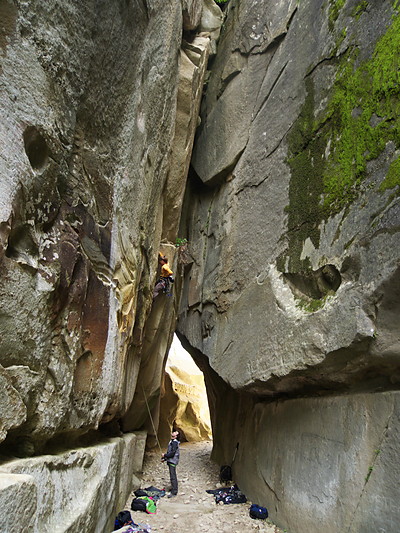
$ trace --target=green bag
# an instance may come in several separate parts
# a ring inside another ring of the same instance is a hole
[[[139,498],[138,499],[146,501],[146,512],[149,514],[155,514],[156,512],[156,504],[152,498],[150,497],[144,496],[142,496]]]

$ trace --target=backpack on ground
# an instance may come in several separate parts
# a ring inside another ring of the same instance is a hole
[[[256,519],[264,519],[268,518],[268,512],[266,508],[253,503],[250,507],[249,514],[251,518]]]
[[[149,495],[144,490],[139,488],[135,491],[134,492],[134,493],[136,497],[141,497]]]
[[[215,500],[217,504],[221,502],[225,504],[233,504],[246,503],[247,499],[245,495],[241,492],[236,484],[230,488],[224,489],[219,489],[217,493],[215,493]]]
[[[144,499],[140,498],[134,498],[132,501],[131,505],[131,509],[134,511],[141,511],[146,512],[146,506],[147,502]]]
[[[233,478],[232,467],[235,460],[236,456],[239,446],[239,442],[237,442],[234,452],[231,464],[229,465],[222,465],[220,468],[220,476],[219,474],[221,484],[229,484],[230,481],[233,481]]]
[[[146,502],[146,507],[145,511],[149,514],[155,514],[157,509],[156,508],[156,504],[152,497],[145,496],[145,497],[138,498]]]
[[[232,471],[231,466],[227,465],[224,465],[220,467],[220,476],[219,474],[220,482],[221,484],[228,483],[233,479],[232,475]]]
[[[135,511],[143,511],[149,514],[155,514],[156,512],[156,504],[152,498],[150,497],[144,496],[140,496],[142,497],[134,498],[132,501],[131,505],[131,509]]]
[[[114,527],[114,531],[119,529],[125,525],[125,524],[132,523],[132,518],[130,512],[126,510],[127,511],[123,511],[119,512],[115,520]]]

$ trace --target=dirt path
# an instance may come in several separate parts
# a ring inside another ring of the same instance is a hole
[[[150,525],[152,532],[173,533],[241,533],[255,531],[261,531],[265,533],[281,533],[280,529],[275,526],[268,520],[254,520],[250,518],[249,513],[250,502],[243,504],[216,505],[213,495],[206,493],[207,489],[218,488],[219,468],[209,459],[213,442],[206,441],[198,443],[182,443],[181,448],[181,457],[177,471],[179,486],[179,495],[170,499],[166,497],[161,498],[157,505],[157,513],[153,515],[147,515],[142,512],[132,512],[133,520],[137,523]],[[168,466],[160,462],[160,452],[149,452],[145,457],[141,489],[152,485],[160,489],[168,488],[169,484]],[[130,508],[131,497],[126,508]]]

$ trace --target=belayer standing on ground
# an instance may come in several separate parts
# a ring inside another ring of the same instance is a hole
[[[170,283],[174,283],[173,272],[169,267],[168,263],[168,259],[160,253],[159,256],[159,263],[161,266],[160,276],[154,288],[153,295],[153,302],[160,292],[168,292]]]
[[[172,497],[177,495],[178,491],[178,483],[176,471],[176,468],[179,462],[180,451],[179,446],[179,439],[178,441],[179,434],[178,430],[171,433],[171,439],[168,445],[167,452],[162,455],[162,461],[166,461],[169,468],[170,479],[171,485],[171,490],[169,494],[168,493],[168,498]]]

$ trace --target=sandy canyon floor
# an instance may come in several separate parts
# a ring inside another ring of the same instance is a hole
[[[136,523],[149,525],[153,533],[239,533],[260,531],[264,533],[282,533],[282,531],[269,520],[255,520],[250,518],[249,513],[250,501],[243,504],[216,504],[213,494],[207,494],[205,490],[219,488],[219,467],[210,460],[212,442],[205,441],[198,443],[182,443],[180,461],[177,471],[179,486],[179,493],[176,497],[168,499],[166,496],[160,499],[157,505],[157,514],[149,515],[142,512],[132,512],[132,518]],[[146,452],[142,479],[141,488],[152,486],[162,489],[169,487],[169,478],[168,467],[160,461],[160,452]],[[130,509],[131,497],[125,508]]]

